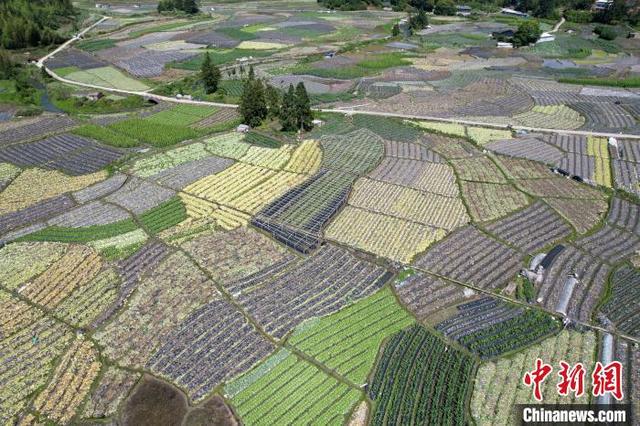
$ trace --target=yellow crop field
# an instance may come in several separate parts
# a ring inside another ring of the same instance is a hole
[[[98,359],[98,353],[91,341],[78,338],[73,343],[62,359],[55,371],[54,376],[47,387],[40,393],[35,401],[34,406],[40,413],[57,422],[65,424],[73,417],[90,390],[91,385],[98,375],[101,365]]]
[[[309,175],[314,173],[319,169],[322,159],[322,151],[319,142],[314,140],[304,140],[300,145],[293,153],[288,163],[284,168],[285,171],[296,173]]]
[[[587,154],[591,156],[595,157],[595,170],[593,178],[597,184],[611,188],[613,186],[609,152],[607,139],[603,138],[593,137],[589,136],[587,140]]]
[[[326,232],[326,237],[337,242],[403,263],[409,263],[415,255],[423,251],[433,243],[444,237],[445,231],[435,229],[427,226],[349,206],[347,206],[330,225]]]
[[[452,230],[470,221],[463,204],[459,198],[448,197],[435,194],[425,193],[409,188],[364,178],[357,181],[349,200],[349,204],[360,208],[443,229]]]
[[[277,149],[255,146],[251,146],[240,160],[241,162],[264,167],[275,170],[281,170],[284,165],[288,162],[294,149],[293,145],[284,145]]]
[[[107,176],[107,171],[101,171],[91,174],[79,176],[68,176],[58,171],[51,171],[34,168],[23,171],[5,190],[0,193],[0,214],[3,214],[19,210],[30,206],[38,202],[69,192],[80,190],[94,183],[104,180]]]
[[[21,290],[21,295],[28,298],[33,302],[49,308],[55,307],[78,287],[87,284],[98,274],[102,266],[102,262],[96,251],[86,246],[72,246],[63,257],[43,273],[31,282],[27,283]]]

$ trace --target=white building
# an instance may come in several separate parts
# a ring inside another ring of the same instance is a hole
[[[245,124],[241,124],[237,126],[236,131],[236,132],[241,133],[248,133],[250,129],[250,126]]]
[[[555,35],[552,34],[547,32],[543,32],[540,37],[536,43],[536,44],[553,41],[555,40]]]

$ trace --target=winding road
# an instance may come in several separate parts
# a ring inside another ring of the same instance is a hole
[[[350,115],[359,114],[364,115],[439,122],[500,129],[522,130],[528,132],[555,133],[573,135],[601,137],[609,138],[610,137],[640,140],[640,134],[632,134],[586,131],[587,130],[554,129],[515,125],[507,125],[500,123],[482,122],[453,118],[447,118],[397,113],[383,112],[365,110],[314,108],[315,111]],[[37,67],[44,69],[52,78],[67,84],[108,92],[131,95],[136,95],[159,101],[181,104],[188,104],[209,106],[223,108],[239,108],[238,104],[230,104],[171,97],[155,94],[145,91],[134,91],[114,88],[78,82],[66,79],[58,75],[52,70],[45,66],[46,61],[69,47],[102,22],[110,18],[104,15],[100,20],[83,30],[51,52],[36,62]],[[551,32],[556,32],[564,22],[564,17],[555,26]]]

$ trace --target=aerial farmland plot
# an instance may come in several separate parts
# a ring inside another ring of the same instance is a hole
[[[0,37],[0,62],[13,64],[0,77],[0,425],[258,425],[520,425],[521,404],[598,405],[629,418],[616,424],[638,424],[640,409],[640,31],[637,6],[614,18],[618,5],[599,11],[560,0],[549,10],[501,10],[502,3],[473,3],[469,17],[464,3],[440,0],[422,16],[419,2],[393,2],[389,8],[368,0],[140,1],[115,0],[105,4],[79,0],[74,20],[53,29],[60,39],[19,47]],[[570,374],[584,374],[583,391],[569,378]],[[519,42],[530,25],[537,41]]]

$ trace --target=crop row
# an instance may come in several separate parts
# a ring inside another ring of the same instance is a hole
[[[187,217],[186,210],[184,205],[179,197],[175,197],[147,211],[140,216],[140,221],[145,228],[152,234],[156,234],[181,222]]]
[[[84,282],[79,286],[59,305],[55,309],[56,315],[77,327],[86,328],[102,313],[104,309],[113,303],[116,299],[120,280],[117,273],[114,269],[105,269],[88,282]]]
[[[468,226],[450,236],[432,247],[427,253],[416,260],[416,265],[429,271],[465,283],[469,283],[484,288],[499,288],[516,275],[520,265],[520,255],[514,250],[482,233],[473,227]]]
[[[385,140],[385,156],[390,157],[439,163],[443,162],[442,158],[437,154],[421,144],[410,142],[405,142],[393,140]]]
[[[476,222],[483,222],[495,220],[523,207],[528,204],[528,197],[510,184],[496,184],[462,181],[462,194],[469,208],[471,216]]]
[[[63,194],[67,192],[79,190],[97,182],[102,181],[106,176],[106,172],[97,172],[89,175],[77,176],[68,176],[56,171],[48,171],[35,168],[31,168],[25,170],[13,180],[11,184],[0,193],[0,214],[14,212]]]
[[[318,142],[314,140],[304,140],[300,145],[293,153],[289,161],[284,168],[285,171],[302,174],[311,175],[317,172],[320,167],[322,159],[322,151]]]
[[[453,170],[450,165],[401,158],[385,157],[380,164],[369,176],[374,179],[420,190],[451,197],[456,197],[459,193]]]
[[[49,268],[36,278],[22,286],[21,294],[32,302],[52,309],[59,304],[77,288],[87,284],[97,275],[101,268],[102,262],[96,252],[87,247],[73,246],[57,261]]]
[[[345,250],[330,246],[324,246],[306,259],[295,264],[266,280],[257,282],[251,287],[238,292],[237,299],[242,306],[261,326],[265,331],[277,338],[281,338],[305,320],[333,313],[348,305],[377,291],[389,280],[391,274],[379,267],[358,259]],[[231,283],[230,290],[234,291],[235,284]]]
[[[96,225],[76,228],[52,226],[44,228],[20,237],[19,241],[54,241],[70,243],[84,243],[113,237],[133,231],[137,229],[137,225],[133,219],[128,219],[105,225]]]
[[[618,329],[632,336],[638,336],[640,329],[640,311],[634,301],[640,297],[640,273],[636,270],[627,266],[623,266],[615,271],[611,279],[611,296],[601,309],[606,315],[608,319],[615,323]]]
[[[215,108],[203,106],[184,104],[180,104],[170,109],[159,112],[148,117],[145,119],[155,123],[182,126],[194,124],[194,123],[204,119],[208,116],[216,112]]]
[[[390,290],[384,289],[377,293],[350,306],[334,314],[316,321],[310,319],[308,324],[304,323],[297,329],[288,341],[289,343],[355,383],[364,383],[368,374],[374,363],[380,345],[386,337],[397,332],[413,323],[412,318],[399,306]]]
[[[409,263],[413,257],[444,236],[445,231],[394,217],[372,212],[348,205],[340,213],[327,229],[325,234],[327,238],[395,261]]]
[[[547,164],[557,164],[563,157],[564,153],[559,149],[539,139],[530,137],[525,138],[509,139],[488,143],[486,148],[497,153],[507,156],[521,158],[541,162]]]
[[[78,338],[71,346],[62,358],[54,373],[53,377],[46,388],[35,398],[34,407],[42,414],[52,420],[65,424],[69,422],[76,412],[89,392],[92,384],[98,375],[101,365],[98,356],[98,352],[90,341]]]
[[[366,129],[360,129],[344,135],[339,135],[323,136],[320,140],[323,149],[324,155],[322,163],[322,167],[334,170],[357,174],[365,174],[374,168],[379,162],[384,154],[384,140],[374,133]]]
[[[34,120],[30,120],[23,124],[0,131],[0,146],[7,145],[18,142],[23,142],[38,139],[45,135],[70,129],[76,124],[74,120],[66,116],[63,117],[55,116],[53,117],[44,117]]]
[[[513,117],[514,121],[523,126],[562,130],[579,128],[585,124],[585,118],[576,110],[565,105],[536,105],[529,111],[517,115]]]
[[[502,313],[499,308],[480,312],[473,316],[465,316],[464,325],[456,324],[457,328],[452,334],[449,329],[442,330],[447,336],[455,340],[483,359],[495,357],[507,352],[513,351],[530,344],[538,339],[554,332],[560,328],[560,324],[554,318],[547,314],[539,311],[514,309],[505,309]]]
[[[357,181],[349,198],[349,205],[362,209],[395,217],[429,226],[448,230],[452,230],[469,222],[470,220],[460,199],[422,192],[413,189],[364,178]]]
[[[422,321],[427,320],[430,316],[443,310],[464,300],[465,296],[463,291],[463,287],[450,283],[438,278],[434,278],[427,275],[418,273],[410,276],[402,281],[395,284],[395,290],[399,297],[405,305],[416,317]]]
[[[121,284],[119,288],[117,297],[112,303],[103,306],[103,311],[91,324],[92,328],[97,328],[101,324],[107,321],[123,304],[128,298],[137,286],[141,278],[148,272],[152,270],[160,264],[165,257],[169,255],[169,250],[166,246],[156,241],[151,241],[143,246],[135,253],[127,258],[120,261],[117,264],[118,273],[121,279]]]
[[[114,175],[102,181],[75,192],[72,195],[75,200],[79,203],[84,203],[101,198],[121,188],[127,180],[127,176],[122,174],[114,174]]]
[[[588,251],[595,256],[610,262],[614,263],[623,259],[628,258],[635,254],[640,247],[640,238],[636,235],[620,229],[614,228],[608,225],[604,225],[600,230],[589,236],[581,238],[575,242],[577,246]]]
[[[623,228],[636,234],[640,234],[640,206],[618,197],[612,197],[611,206],[607,216],[607,222],[612,225]]]
[[[273,351],[273,345],[258,333],[255,329],[231,303],[223,300],[215,300],[201,307],[188,316],[175,330],[147,363],[147,367],[158,374],[166,377],[186,389],[191,399],[197,401],[202,399],[224,380],[238,375],[248,370],[256,363]]]
[[[546,179],[538,179],[522,180],[518,181],[518,185],[526,192],[539,197],[562,198],[567,198],[588,199],[593,200],[604,199],[603,194],[596,189],[567,178],[557,177]]]
[[[161,175],[164,173],[171,173],[171,171],[179,166],[190,164],[196,161],[211,158],[215,159],[220,166],[220,171],[232,164],[231,160],[214,156],[212,158],[212,152],[209,151],[204,143],[197,142],[164,151],[150,156],[144,157],[136,161],[132,168],[132,172],[136,175],[142,177],[148,177]]]
[[[121,402],[123,401],[135,384],[139,377],[137,373],[129,372],[112,366],[105,369],[105,371],[100,377],[98,385],[92,390],[82,413],[82,418],[103,418],[112,416],[116,413]]]
[[[171,168],[166,169],[155,175],[153,179],[161,185],[169,187],[175,190],[181,190],[194,182],[207,176],[215,174],[220,172],[232,164],[232,160],[211,156],[201,159],[181,164]]]
[[[13,212],[1,215],[0,218],[0,234],[2,234],[35,223],[46,220],[52,217],[62,213],[74,207],[75,203],[68,195],[60,195],[37,203],[23,209]]]
[[[538,201],[525,209],[491,224],[486,227],[487,231],[505,241],[527,253],[534,253],[546,246],[552,243],[560,240],[570,235],[571,229],[554,210],[542,202]]]
[[[259,373],[253,376],[250,384],[233,396],[231,400],[244,424],[250,425],[265,424],[289,424],[314,423],[326,425],[340,425],[344,423],[346,416],[361,396],[360,392],[347,386],[306,361],[298,358],[292,354],[288,354],[285,358],[264,369],[259,368],[247,374],[251,375],[255,371]],[[269,358],[264,364],[271,363]],[[242,375],[238,380],[243,380]],[[235,386],[233,381],[230,386]]]
[[[137,178],[130,178],[122,187],[105,198],[105,200],[118,205],[138,215],[143,213],[167,201],[175,196],[175,191],[160,186],[154,183]]]
[[[62,354],[67,345],[73,338],[72,331],[59,322],[44,317],[9,337],[0,340],[0,351],[3,355],[3,367],[0,373],[0,419],[3,423],[10,423],[13,416],[26,407],[34,393],[46,384],[53,369],[55,360]]]
[[[572,366],[579,362],[583,363],[587,372],[592,371],[596,341],[595,335],[591,332],[583,334],[579,332],[566,330],[553,337],[547,339],[543,342],[513,356],[495,361],[483,363],[479,368],[471,402],[471,413],[474,419],[479,424],[496,425],[508,425],[517,422],[515,405],[535,403],[531,387],[525,386],[522,379],[526,371],[530,370],[538,357],[555,368],[563,360]],[[588,392],[585,388],[585,395],[579,398],[572,396],[565,397],[559,396],[555,386],[557,382],[550,377],[541,385],[544,401],[549,404],[558,403],[588,403]]]
[[[487,157],[474,157],[470,158],[453,160],[451,162],[455,169],[459,178],[463,180],[490,183],[506,183],[506,179],[502,173],[492,161]]]
[[[20,330],[27,327],[41,318],[44,314],[41,310],[21,300],[16,298],[10,293],[0,289],[0,308],[5,315],[0,319],[0,338],[5,339]]]
[[[466,424],[465,404],[472,385],[472,376],[475,366],[473,358],[447,345],[420,325],[415,325],[394,335],[386,346],[378,362],[368,394],[375,403],[371,421],[373,425],[392,424]]]
[[[583,234],[598,224],[607,210],[607,204],[605,200],[601,199],[588,200],[556,198],[545,198],[545,202],[552,207],[562,216],[574,226],[578,233]]]
[[[397,119],[381,117],[375,117],[359,114],[355,114],[353,117],[353,124],[358,127],[363,129],[367,129],[377,134],[384,139],[406,142],[414,142],[421,136],[421,132],[415,128],[402,122],[401,120]]]
[[[209,273],[214,280],[224,283],[233,294],[237,291],[234,283],[284,260],[293,259],[292,255],[285,249],[266,236],[249,228],[243,227],[228,231],[215,231],[201,234],[181,245],[182,249],[186,251],[197,263]]]
[[[145,119],[133,118],[127,120],[111,124],[106,128],[125,136],[153,146],[160,147],[169,146],[187,140],[194,139],[200,135],[198,131],[182,125],[174,125],[156,122]]]
[[[248,213],[255,213],[272,201],[304,180],[304,176],[288,172],[277,172],[270,169],[243,163],[237,163],[218,174],[203,178],[186,187],[184,191],[213,202],[223,204]]]
[[[575,102],[568,105],[573,109],[579,112],[585,119],[585,123],[581,128],[586,129],[600,131],[621,131],[637,124],[633,116],[626,111],[622,106],[611,103],[601,104],[603,103]]]
[[[62,134],[44,139],[39,141],[13,145],[0,149],[0,160],[8,161],[23,167],[28,166],[34,166],[61,170],[70,174],[77,175],[96,172],[124,155],[120,151],[98,145],[94,141],[78,136],[70,134]]]
[[[132,218],[130,214],[122,208],[98,200],[74,208],[48,221],[48,225],[53,226],[72,228],[76,228],[103,225],[107,225]]]
[[[224,123],[233,122],[239,119],[239,115],[234,108],[221,108],[211,115],[191,125],[191,127],[198,129],[204,129],[223,124]]]
[[[612,164],[616,188],[622,189],[636,195],[640,194],[640,180],[639,176],[640,170],[639,163],[635,163],[627,161],[614,160]]]
[[[4,246],[0,251],[0,280],[7,289],[14,290],[43,272],[63,257],[69,246],[58,243],[14,243]]]
[[[618,141],[618,150],[612,149],[614,158],[620,160],[633,162],[637,163],[640,162],[640,145],[634,140],[623,139]]]
[[[105,353],[123,365],[141,367],[146,364],[156,348],[166,340],[181,322],[185,320],[191,312],[216,297],[218,293],[215,287],[199,269],[183,253],[176,253],[169,256],[155,267],[153,275],[144,278],[138,283],[136,292],[129,298],[128,309],[124,310],[103,328],[95,334],[96,340],[105,347]],[[146,331],[153,329],[152,333]]]
[[[505,156],[497,156],[496,160],[503,170],[511,177],[515,179],[533,179],[544,178],[552,176],[549,168],[539,162],[518,158],[513,158]]]

